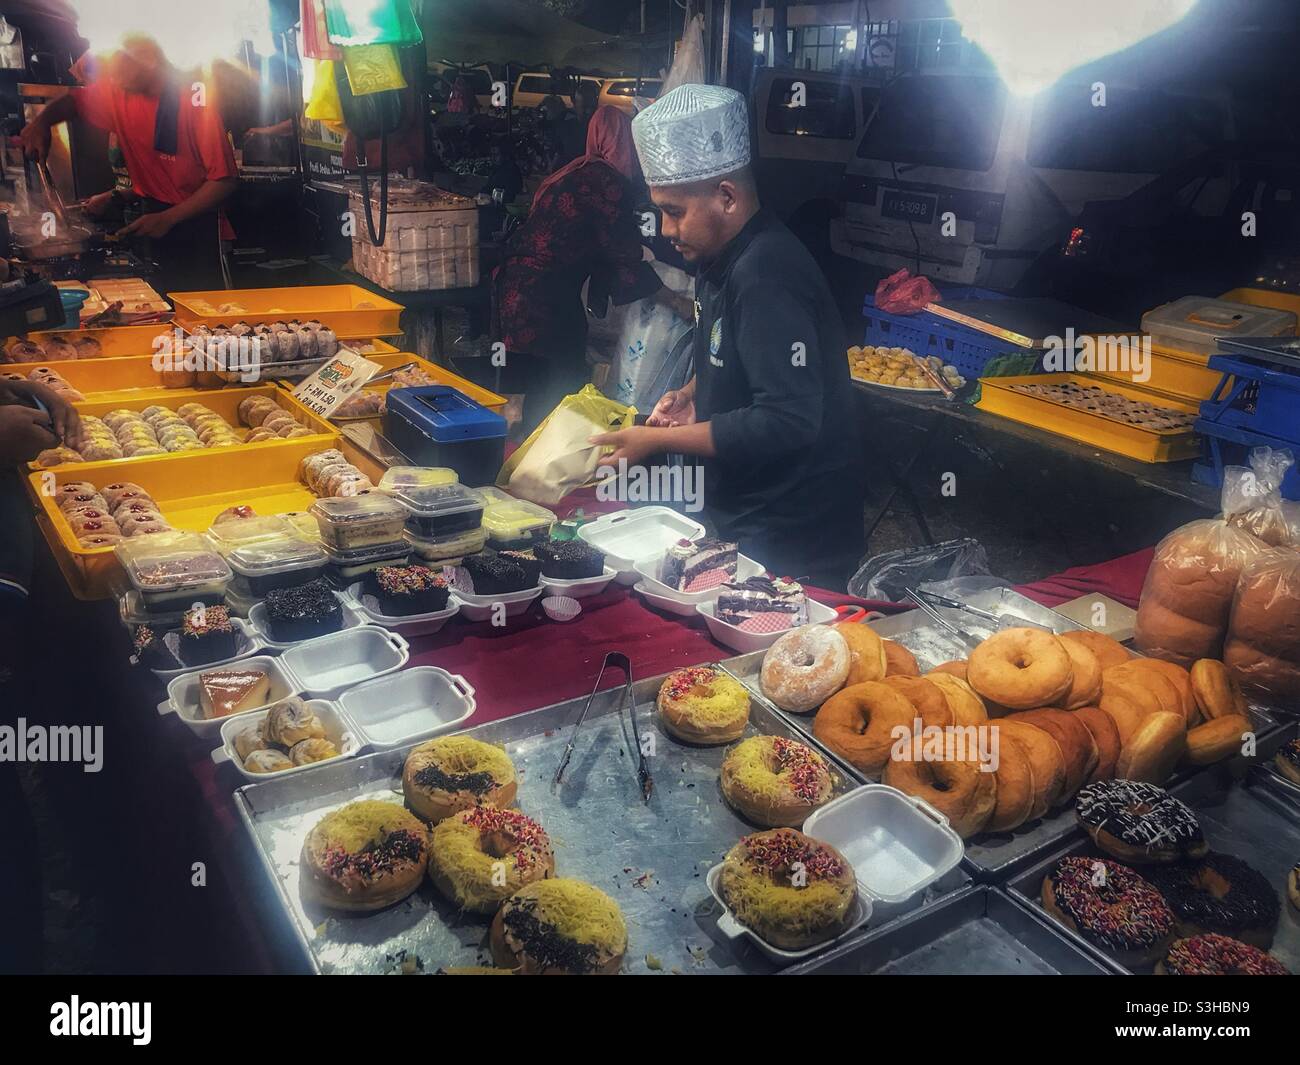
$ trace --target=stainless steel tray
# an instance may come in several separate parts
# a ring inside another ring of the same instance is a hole
[[[612,895],[628,920],[630,940],[624,971],[645,973],[652,954],[662,971],[754,973],[774,972],[775,966],[746,939],[732,944],[716,928],[717,911],[703,877],[741,835],[754,830],[723,801],[717,781],[725,747],[697,748],[680,744],[659,729],[654,704],[662,676],[635,685],[639,723],[653,734],[655,750],[649,762],[656,786],[648,806],[641,800],[627,714],[615,713],[620,688],[596,696],[560,790],[551,783],[571,726],[586,700],[577,699],[468,730],[466,734],[505,746],[520,775],[518,806],[545,826],[555,846],[558,875],[584,879]],[[491,963],[485,945],[486,918],[460,915],[426,883],[406,901],[372,915],[342,915],[305,905],[299,895],[298,858],[304,836],[325,812],[362,797],[401,801],[400,775],[408,747],[238,789],[235,802],[274,887],[282,916],[292,928],[308,968],[317,972],[380,973],[395,971],[403,958],[418,958],[422,970]],[[785,718],[755,701],[748,731],[800,738]],[[967,882],[966,875],[958,869],[910,903],[916,907]],[[856,786],[841,763],[831,757],[842,778],[837,794]],[[872,918],[884,922],[897,915],[885,912]]]
[[[864,934],[812,960],[786,970],[787,974],[847,975],[852,974],[926,975],[949,974],[1010,975],[1113,975],[1115,970],[1062,934],[1050,922],[1011,901],[1000,889],[976,884],[944,898],[933,905]]]
[[[1271,802],[1266,786],[1255,782],[1255,773],[1244,780],[1232,778],[1227,772],[1206,772],[1170,790],[1194,808],[1211,849],[1239,857],[1268,878],[1278,893],[1282,910],[1271,953],[1294,973],[1300,974],[1300,917],[1286,900],[1286,881],[1289,871],[1300,859],[1300,818]],[[1085,838],[1059,849],[1019,873],[1007,885],[1008,894],[1020,905],[1049,920],[1042,908],[1040,895],[1043,879],[1061,858],[1073,855],[1105,856]],[[1122,973],[1132,972],[1078,935],[1058,924],[1060,933]]]

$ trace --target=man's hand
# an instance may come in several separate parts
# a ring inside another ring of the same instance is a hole
[[[695,420],[695,408],[692,394],[684,390],[669,390],[656,405],[646,422],[650,426],[671,426],[693,424]]]
[[[162,239],[171,231],[175,223],[168,210],[154,213],[145,214],[119,231],[119,236],[138,236],[156,239]]]
[[[47,386],[34,382],[27,382],[26,392],[38,399],[47,408],[53,429],[60,441],[66,443],[69,439],[73,439],[80,433],[80,417],[75,407],[58,392]],[[19,385],[19,382],[11,382],[12,385]]]
[[[26,463],[32,460],[43,450],[56,446],[58,442],[47,415],[36,409],[19,405],[11,404],[0,407],[0,460],[8,464]]]
[[[85,200],[81,205],[86,215],[92,218],[102,218],[110,212],[114,205],[113,193],[109,191],[94,195]]]
[[[592,444],[612,446],[615,450],[610,454],[599,459],[598,465],[617,467],[621,459],[629,466],[641,464],[645,458],[663,450],[660,435],[654,428],[646,426],[635,426],[599,435],[589,438]]]
[[[52,137],[50,127],[38,117],[24,127],[19,136],[24,153],[40,162],[44,162],[48,155]]]

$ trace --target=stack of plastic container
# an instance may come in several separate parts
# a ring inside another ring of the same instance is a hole
[[[328,559],[327,573],[337,586],[346,587],[380,566],[406,565],[412,549],[403,536],[408,516],[405,507],[381,492],[359,495],[319,499],[310,509],[318,523],[322,547]]]
[[[433,567],[459,564],[463,557],[481,551],[487,542],[487,531],[483,528],[484,500],[480,493],[459,483],[455,470],[443,468],[393,467],[386,472],[378,488],[404,509],[406,516],[404,535],[411,551],[420,563]]]

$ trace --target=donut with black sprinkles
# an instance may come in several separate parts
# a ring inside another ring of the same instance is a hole
[[[536,960],[543,972],[552,969],[575,974],[590,973],[596,969],[598,954],[596,946],[576,942],[559,934],[555,928],[541,920],[536,913],[537,904],[535,899],[510,899],[502,909],[502,921],[510,935],[522,945],[525,952]]]
[[[1168,955],[1157,968],[1157,972],[1169,975],[1290,975],[1289,970],[1275,958],[1261,950],[1243,942],[1219,934],[1207,934],[1178,940],[1171,947]]]
[[[1148,876],[1176,915],[1178,935],[1185,937],[1217,932],[1259,946],[1270,944],[1282,909],[1278,894],[1265,876],[1237,857],[1219,852],[1210,852],[1201,860],[1150,869]]]
[[[454,794],[458,792],[468,792],[477,796],[485,795],[496,786],[497,782],[491,773],[484,771],[455,774],[448,774],[436,765],[430,764],[417,771],[414,776],[415,782],[421,786]]]
[[[1134,870],[1110,860],[1084,857],[1066,857],[1059,862],[1048,878],[1055,906],[1072,921],[1081,935],[1092,943],[1111,950],[1141,952],[1149,949],[1173,933],[1175,917],[1157,889]]]
[[[1187,804],[1169,794],[1166,790],[1150,783],[1118,779],[1090,783],[1077,793],[1075,810],[1079,822],[1102,849],[1128,860],[1173,860],[1204,855],[1207,846],[1196,814]]]

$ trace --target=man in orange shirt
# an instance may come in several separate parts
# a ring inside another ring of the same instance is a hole
[[[128,37],[90,84],[73,90],[46,106],[22,131],[23,148],[40,160],[48,153],[52,127],[77,116],[115,134],[132,180],[132,192],[107,191],[87,200],[86,211],[98,218],[131,201],[143,214],[120,231],[122,236],[140,240],[143,254],[159,263],[163,290],[221,288],[219,241],[231,234],[219,206],[233,194],[239,180],[234,155],[212,88],[180,74],[169,64],[156,42],[145,36]]]

